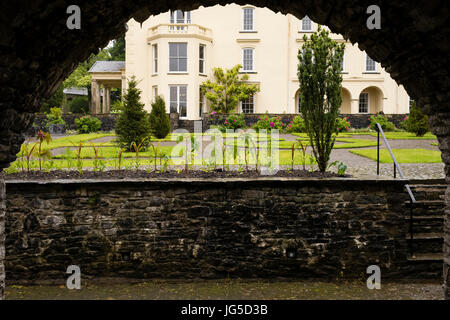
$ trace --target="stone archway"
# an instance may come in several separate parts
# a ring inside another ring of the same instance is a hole
[[[350,114],[351,112],[351,107],[352,99],[351,92],[347,89],[343,87],[342,86],[341,93],[342,99],[342,103],[340,109],[340,113],[343,114]]]
[[[0,48],[0,155],[0,168],[8,166],[14,159],[24,139],[23,132],[33,123],[33,113],[38,110],[41,99],[50,96],[69,73],[74,70],[78,63],[125,32],[125,23],[132,17],[142,22],[150,15],[176,9],[190,10],[202,5],[226,4],[233,2],[244,5],[249,1],[211,0],[194,1],[190,0],[156,1],[142,0],[131,1],[123,0],[109,1],[103,0],[93,1],[81,0],[77,2],[82,11],[81,30],[70,30],[66,27],[68,1],[56,1],[49,3],[38,1],[32,2],[19,0],[2,4]],[[381,6],[382,25],[380,30],[369,30],[365,24],[369,15],[365,12],[374,1],[338,0],[332,2],[324,0],[287,0],[282,2],[275,0],[249,0],[252,5],[292,14],[300,18],[306,14],[314,21],[327,26],[334,32],[339,33],[366,52],[383,66],[397,82],[403,85],[409,94],[428,115],[433,133],[437,134],[448,180],[450,177],[450,71],[448,67],[450,28],[446,23],[449,15],[449,7],[440,1],[434,0],[412,4],[408,1],[399,1]],[[447,207],[445,237],[445,264],[444,273],[447,297],[450,297],[450,187],[446,194]],[[0,248],[0,261],[5,253]],[[0,206],[0,223],[2,223],[2,210]]]
[[[383,109],[384,95],[382,90],[378,87],[374,86],[370,86],[362,90],[359,96],[360,104],[361,106],[362,95],[365,95],[365,100],[367,104],[367,113],[374,114],[385,111]]]

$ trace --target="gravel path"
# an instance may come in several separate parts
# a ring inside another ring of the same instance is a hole
[[[101,283],[82,280],[82,290],[69,290],[63,285],[22,286],[9,284],[6,288],[6,300],[43,300],[104,299],[113,300],[117,299],[174,300],[212,299],[235,300],[271,299],[290,300],[326,300],[330,299],[347,300],[443,300],[443,292],[441,282],[382,282],[380,290],[369,290],[363,280],[327,282],[322,281],[274,280],[257,279],[200,280],[187,281],[177,280],[154,280],[139,281],[127,279],[122,283],[117,283],[117,279]]]

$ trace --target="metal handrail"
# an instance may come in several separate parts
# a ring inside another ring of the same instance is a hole
[[[405,178],[402,171],[400,166],[397,161],[387,140],[380,124],[376,123],[378,133],[377,154],[377,175],[379,175],[379,135],[381,132],[384,141],[389,152],[394,162],[394,178],[396,174],[396,172],[397,168],[399,173],[399,174],[402,179],[406,179]],[[412,203],[416,203],[416,200],[408,184],[406,184],[405,187],[406,188],[409,195]]]
[[[388,150],[394,163],[394,178],[396,178],[396,170],[398,169],[399,174],[402,179],[406,179],[405,178],[402,171],[400,166],[397,161],[387,140],[380,124],[376,122],[377,132],[378,132],[377,137],[377,175],[379,175],[379,153],[380,145],[379,140],[381,134]],[[410,224],[409,228],[410,238],[410,243],[409,247],[411,255],[414,257],[413,247],[412,243],[413,239],[413,207],[415,203],[416,205],[416,200],[408,184],[404,184],[410,198]]]

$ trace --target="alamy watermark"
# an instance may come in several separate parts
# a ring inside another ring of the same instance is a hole
[[[371,290],[376,289],[381,289],[381,271],[379,266],[375,265],[371,265],[367,267],[366,273],[370,275],[367,280],[366,285],[367,283],[367,288]]]
[[[81,29],[81,10],[79,6],[75,5],[71,5],[67,8],[66,13],[71,15],[67,18],[66,25],[69,30],[74,30],[74,29],[78,30]]]
[[[81,288],[81,271],[79,266],[75,265],[72,265],[68,267],[66,272],[67,274],[71,274],[68,278],[66,282],[66,286],[69,290],[73,290],[75,289],[80,290]]]
[[[377,29],[377,30],[381,29],[381,10],[379,6],[375,5],[371,5],[367,8],[366,13],[371,15],[367,18],[367,20],[366,24],[368,29],[371,30]]]

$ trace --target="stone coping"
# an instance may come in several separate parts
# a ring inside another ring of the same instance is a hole
[[[372,176],[355,178],[320,178],[274,177],[266,176],[268,177],[252,178],[217,178],[213,179],[209,178],[170,178],[164,179],[160,178],[138,179],[70,179],[48,180],[5,180],[6,185],[53,185],[57,184],[64,185],[89,184],[91,185],[100,184],[144,184],[151,183],[159,185],[188,184],[194,185],[223,184],[255,184],[259,185],[270,184],[283,185],[287,184],[304,185],[334,185],[338,183],[348,185],[366,185],[372,183],[379,184],[381,183],[393,185],[406,185],[410,180],[404,179]]]

